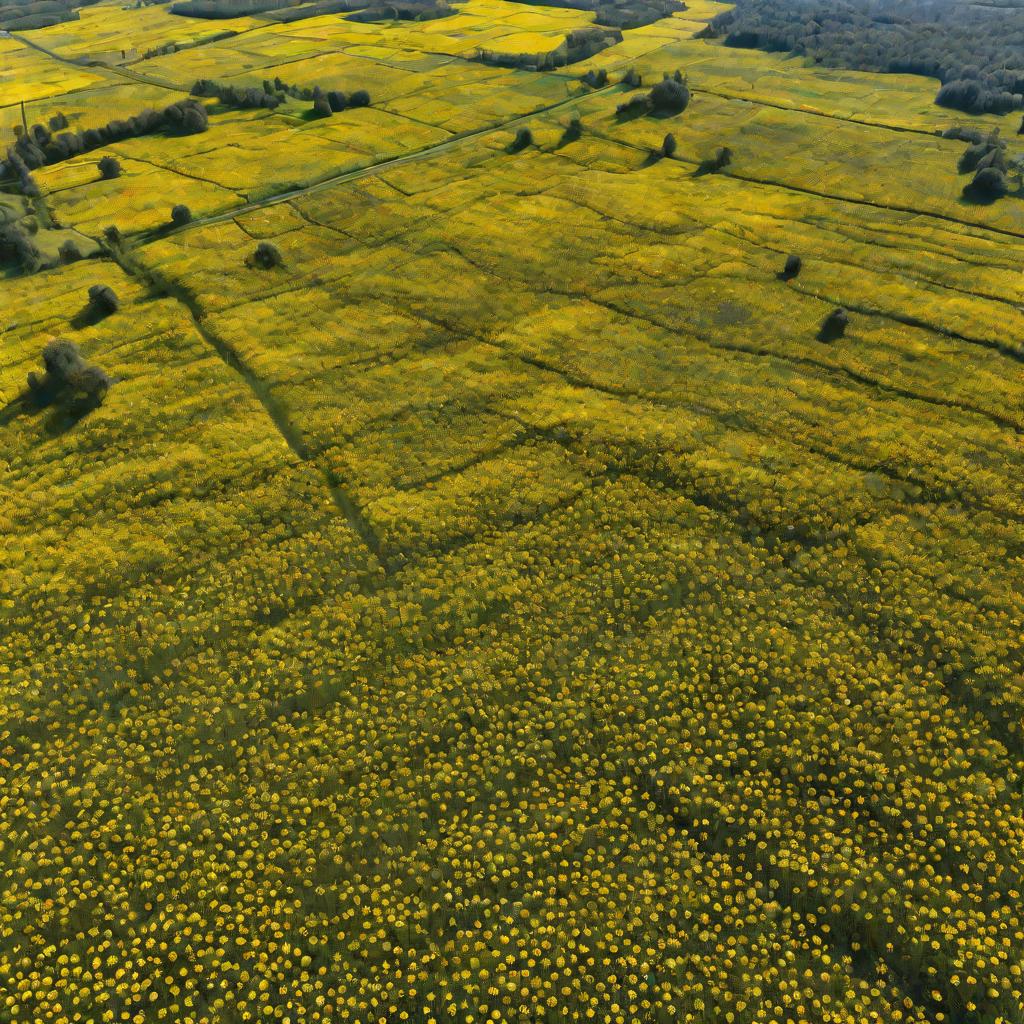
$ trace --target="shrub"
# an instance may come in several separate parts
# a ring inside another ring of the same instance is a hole
[[[113,157],[108,155],[101,158],[97,165],[102,178],[107,180],[116,178],[120,176],[122,170],[119,161]]]
[[[650,106],[653,110],[664,113],[677,114],[685,110],[690,101],[690,92],[685,81],[669,78],[665,78],[654,86],[649,95]]]
[[[71,373],[84,367],[85,363],[76,344],[70,341],[61,339],[53,339],[44,346],[42,357],[47,376],[53,384],[59,387],[64,385]]]
[[[533,144],[533,136],[530,127],[523,126],[518,129],[510,148],[510,152],[518,152]]]
[[[647,95],[636,95],[617,106],[616,111],[617,116],[622,117],[631,117],[645,114],[650,111],[650,102]]]
[[[103,401],[113,382],[109,376],[100,368],[92,365],[84,365],[72,371],[68,376],[63,393],[59,397],[70,411],[77,414],[83,413],[99,406]]]
[[[111,225],[103,229],[103,236],[109,247],[117,247],[121,245],[123,241],[122,235],[118,227]]]
[[[279,266],[283,263],[282,255],[276,246],[271,243],[266,241],[262,241],[257,245],[252,258],[254,264],[263,269],[269,269]]]
[[[969,199],[979,202],[992,202],[1005,196],[1008,191],[1008,185],[1004,170],[994,166],[989,166],[979,169],[972,180],[964,189],[964,195]]]
[[[82,255],[76,243],[73,240],[69,239],[62,243],[59,249],[59,257],[62,264],[69,264],[82,259]]]
[[[41,268],[43,264],[43,258],[36,244],[22,226],[15,224],[2,224],[0,228],[0,261],[13,261],[22,272],[33,273]]]
[[[849,324],[849,315],[845,309],[837,308],[828,315],[823,322],[819,331],[818,340],[827,342],[835,340],[843,336]]]
[[[53,339],[43,349],[42,358],[46,373],[41,377],[33,371],[28,374],[27,382],[30,395],[37,404],[46,405],[56,401],[73,413],[83,413],[100,405],[114,382],[103,370],[87,363],[74,343],[63,339]]]
[[[119,309],[119,301],[113,290],[108,285],[95,285],[90,287],[88,294],[90,308],[100,316],[111,315]]]
[[[192,214],[190,209],[187,205],[181,204],[177,204],[172,208],[171,215],[171,223],[175,226],[179,227],[190,223],[192,219]]]

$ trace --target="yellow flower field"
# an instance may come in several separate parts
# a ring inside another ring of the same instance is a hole
[[[370,91],[372,104],[314,118],[305,99],[244,111],[208,99],[208,131],[143,133],[33,171],[40,197],[11,196],[40,238],[81,237],[87,258],[0,283],[0,1024],[682,1023],[695,1024],[1015,1024],[1024,1019],[1024,447],[1024,221],[1017,196],[986,206],[960,202],[959,144],[934,132],[973,119],[931,105],[931,81],[829,70],[692,36],[722,5],[697,0],[585,62],[545,73],[487,67],[460,54],[564,35],[593,21],[593,12],[471,0],[434,22],[240,19],[238,36],[92,73],[3,38],[1,131],[57,114],[82,129],[182,100],[194,79]],[[146,44],[204,37],[228,23],[103,3],[27,38],[76,55],[135,31]],[[102,405],[76,419],[26,401],[26,378],[51,337],[70,339],[114,380]],[[681,67],[693,97],[679,117],[621,117],[622,73],[635,64],[648,85]],[[844,336],[818,341],[822,320],[838,306],[851,316]],[[90,287],[111,287],[119,308],[90,317]],[[587,68],[610,70],[610,85],[591,89],[578,79]],[[725,145],[733,160],[716,174],[700,166]],[[116,156],[121,176],[100,180],[100,156]],[[1012,137],[1017,118],[976,119]],[[671,159],[652,156],[670,131],[679,145]],[[254,260],[259,242],[276,247],[277,266]],[[798,277],[781,273],[789,253],[803,257]]]

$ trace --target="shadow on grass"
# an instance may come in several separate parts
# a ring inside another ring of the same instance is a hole
[[[27,389],[0,410],[0,428],[5,428],[20,417],[37,418],[49,410],[49,415],[43,420],[42,427],[44,433],[51,438],[59,436],[68,431],[102,404],[101,402],[81,403],[74,404],[59,400],[60,396],[47,389],[34,390]]]

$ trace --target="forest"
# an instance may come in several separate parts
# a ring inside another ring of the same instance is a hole
[[[974,114],[1005,113],[1024,106],[1024,2],[1007,0],[1000,5],[977,5],[958,0],[912,0],[906,3],[880,0],[739,0],[735,7],[715,17],[705,32],[708,37],[723,36],[726,45],[806,56],[826,66],[885,73],[918,74],[940,79],[937,104]]]

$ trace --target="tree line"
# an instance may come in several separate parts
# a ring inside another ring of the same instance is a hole
[[[305,87],[289,85],[276,76],[273,81],[264,78],[261,86],[243,86],[202,79],[197,80],[192,87],[191,94],[197,97],[212,97],[228,106],[243,109],[275,109],[288,97],[312,102],[314,112],[326,116],[346,109],[369,106],[371,102],[370,94],[364,89],[356,90],[349,94],[336,90],[325,91],[321,86]]]
[[[171,134],[186,135],[205,131],[208,126],[208,114],[202,103],[186,98],[160,110],[147,109],[126,120],[115,119],[100,127],[75,131],[59,132],[69,124],[63,113],[51,118],[49,126],[34,124],[27,131],[20,125],[15,127],[16,141],[7,151],[5,159],[0,165],[0,177],[13,176],[18,178],[23,192],[31,197],[39,194],[30,171],[121,141],[161,131]]]

